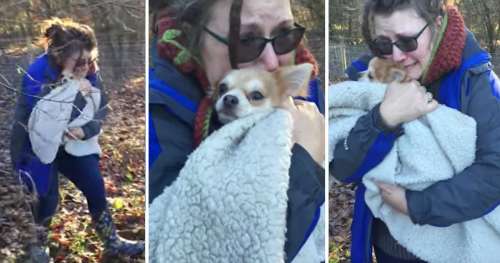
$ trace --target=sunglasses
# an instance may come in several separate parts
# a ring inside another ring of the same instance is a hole
[[[75,68],[85,66],[85,65],[92,66],[92,64],[97,60],[93,58],[88,58],[86,59],[77,59],[75,63]]]
[[[247,37],[239,40],[237,59],[238,63],[244,63],[252,61],[259,57],[263,51],[267,43],[271,43],[275,53],[278,55],[286,54],[297,48],[303,37],[306,28],[295,23],[293,28],[283,32],[271,38],[259,37]],[[204,30],[210,35],[220,42],[226,45],[230,45],[228,39],[223,37],[204,27]]]
[[[430,24],[426,24],[422,30],[412,37],[400,36],[398,40],[394,42],[389,38],[385,36],[380,36],[372,41],[372,47],[375,54],[380,56],[387,55],[391,55],[393,52],[393,45],[397,46],[402,52],[410,52],[415,51],[418,47],[418,39],[420,36],[429,25]]]

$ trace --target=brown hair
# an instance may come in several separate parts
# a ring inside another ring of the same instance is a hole
[[[418,15],[428,23],[434,35],[436,29],[434,23],[433,23],[438,16],[444,16],[445,12],[445,5],[452,4],[452,1],[442,0],[365,0],[361,20],[362,35],[369,48],[373,51],[373,35],[374,30],[373,19],[375,15],[389,15],[396,11],[407,9],[414,9]]]
[[[161,12],[164,12],[166,7],[169,14],[172,14],[177,24],[183,32],[186,38],[188,47],[191,53],[198,57],[201,43],[201,39],[203,28],[211,19],[212,9],[216,2],[222,0],[150,0],[149,2],[150,10],[156,10],[154,17],[160,16]],[[156,21],[153,21],[154,31],[156,31]]]
[[[91,52],[92,58],[97,59],[97,41],[93,29],[87,25],[76,22],[70,19],[66,19],[52,18],[53,19],[46,20],[42,22],[42,36],[39,42],[49,56],[56,65],[61,66],[67,58],[76,52],[82,53],[85,50]]]

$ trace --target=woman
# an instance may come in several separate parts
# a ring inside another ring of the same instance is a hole
[[[489,63],[490,56],[482,50],[472,34],[465,27],[462,16],[454,6],[444,6],[443,1],[427,0],[403,0],[391,1],[367,0],[364,5],[362,25],[363,36],[373,54],[402,64],[413,82],[402,84],[390,83],[381,103],[360,119],[349,133],[348,147],[339,144],[335,147],[334,158],[330,165],[334,176],[341,181],[359,183],[365,174],[380,163],[389,152],[395,141],[403,132],[401,125],[414,120],[436,109],[439,103],[458,110],[474,119],[477,124],[476,158],[473,164],[450,179],[438,182],[421,191],[407,190],[395,185],[379,183],[383,200],[397,211],[410,217],[412,222],[419,225],[448,226],[484,216],[496,207],[500,198],[500,101],[499,82]],[[355,211],[352,229],[352,242],[351,253],[353,262],[371,262],[371,246],[373,245],[378,262],[424,262],[397,243],[382,220],[374,219],[364,200],[365,187],[361,184],[357,187]],[[348,71],[351,78],[356,79],[359,72],[365,70],[369,57],[355,61]]]
[[[58,202],[58,173],[65,175],[85,195],[96,232],[104,244],[106,255],[137,255],[143,253],[145,243],[128,241],[117,235],[107,204],[104,184],[99,167],[99,156],[100,150],[97,144],[97,137],[101,131],[101,125],[106,113],[106,100],[101,91],[101,83],[96,70],[97,44],[94,32],[89,26],[69,20],[53,19],[44,22],[44,34],[41,39],[45,52],[30,65],[23,79],[21,93],[17,105],[11,141],[11,156],[14,168],[20,175],[31,191],[38,195],[37,205],[32,209],[36,223],[47,227],[57,208]],[[59,111],[66,105],[70,105],[70,118],[63,123],[71,123],[83,116],[89,103],[86,98],[93,93],[100,93],[100,101],[92,113],[93,119],[80,126],[68,126],[64,135],[64,140],[55,145],[48,145],[56,151],[48,158],[44,148],[35,150],[34,146],[45,142],[43,138],[57,137],[60,141],[62,136],[45,134],[53,128],[51,124],[37,123],[38,119],[56,112],[44,112],[40,110],[49,102],[59,104]],[[57,91],[64,90],[63,86],[70,82],[78,85],[79,91],[73,101],[48,99]],[[87,145],[86,141],[96,143],[83,154],[74,153],[81,150],[69,150],[68,145]],[[38,250],[38,261],[48,257],[43,250]]]
[[[150,9],[159,11],[155,13],[154,31],[158,45],[152,50],[154,70],[150,71],[150,96],[149,105],[150,113],[149,132],[150,202],[154,201],[177,178],[189,155],[207,135],[221,126],[216,117],[211,114],[213,104],[207,95],[208,88],[216,83],[232,68],[258,67],[270,71],[276,70],[279,66],[307,62],[317,65],[309,52],[300,44],[302,36],[300,26],[294,24],[289,0],[271,1],[196,1],[150,1],[155,5]],[[316,226],[318,221],[316,214],[324,200],[324,179],[323,170],[320,165],[324,158],[322,132],[324,128],[323,117],[314,104],[307,102],[298,102],[289,108],[294,120],[293,134],[295,143],[292,149],[292,166],[290,170],[290,186],[288,190],[287,227],[285,250],[287,263],[292,261],[308,238],[310,230]],[[311,84],[311,94],[321,108],[323,99],[316,79]],[[247,40],[249,45],[244,48],[243,43]],[[263,38],[274,39],[262,42]],[[236,45],[241,52],[236,52]],[[188,52],[193,56],[187,57]]]

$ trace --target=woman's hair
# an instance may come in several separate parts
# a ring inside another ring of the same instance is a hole
[[[433,23],[438,16],[443,16],[445,12],[445,5],[452,4],[453,1],[441,0],[365,0],[361,21],[362,36],[370,48],[372,48],[372,38],[374,34],[374,28],[373,21],[375,15],[389,15],[396,11],[411,9],[415,10],[417,14],[429,24],[431,30],[434,34],[436,30],[434,23]]]
[[[60,66],[63,64],[66,59],[76,52],[81,54],[85,50],[90,52],[93,59],[97,59],[97,41],[93,29],[87,25],[76,22],[70,19],[66,19],[52,18],[53,19],[46,20],[42,22],[42,36],[39,43],[45,50],[54,63]]]
[[[183,32],[186,38],[188,47],[191,52],[196,55],[199,55],[199,53],[201,42],[201,36],[203,31],[203,27],[211,20],[212,9],[216,2],[222,0],[149,0],[150,10],[156,13],[154,17],[158,16],[163,11],[165,11],[164,8],[168,7],[166,11],[173,16],[177,24]],[[153,21],[153,25],[156,27],[156,21]]]

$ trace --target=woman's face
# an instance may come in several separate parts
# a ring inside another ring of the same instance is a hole
[[[377,37],[384,36],[390,38],[393,43],[401,36],[408,37],[412,37],[418,34],[427,24],[425,20],[419,16],[414,9],[409,8],[402,10],[396,11],[387,16],[381,15],[374,15],[374,21],[375,35],[373,39]],[[414,80],[420,79],[430,59],[433,46],[433,37],[429,26],[427,27],[418,38],[418,46],[416,50],[409,52],[403,52],[395,45],[393,45],[393,51],[392,55],[386,55],[385,57],[403,65],[405,68],[409,77]],[[436,26],[440,26],[440,18],[438,23],[437,21]]]
[[[65,63],[65,67],[72,68],[73,68],[73,74],[78,78],[82,78],[87,76],[90,67],[91,59],[91,52],[87,50],[83,50],[80,54],[80,52],[76,52],[71,55],[67,60]]]
[[[294,22],[289,0],[254,0],[250,1],[243,1],[241,16],[241,20],[240,37],[250,36],[255,37],[259,36],[269,38],[273,37],[284,29],[293,28]],[[210,85],[214,85],[218,81],[231,69],[228,49],[227,45],[220,42],[205,32],[204,31],[201,41],[201,51],[202,59]],[[272,71],[276,70],[279,66],[293,64],[294,52],[290,52],[282,55],[277,55],[269,42],[266,46],[258,58],[250,62],[238,64],[239,68],[252,67],[257,67]],[[218,0],[213,7],[212,18],[207,25],[208,28],[218,35],[226,37],[229,35],[229,14],[232,1],[228,0]]]

